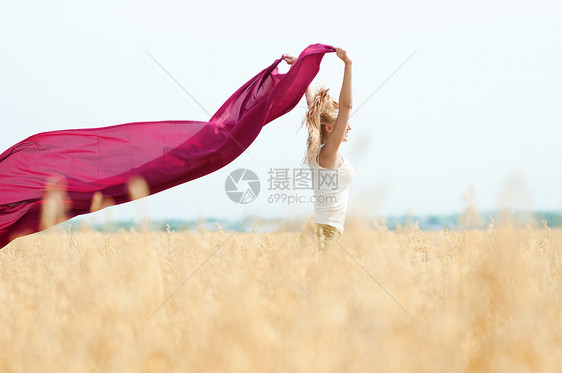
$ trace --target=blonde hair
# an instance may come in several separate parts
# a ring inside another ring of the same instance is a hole
[[[308,111],[303,121],[306,125],[308,132],[307,146],[306,149],[305,156],[302,163],[310,165],[315,156],[318,149],[324,141],[328,134],[325,127],[327,125],[334,125],[336,120],[339,107],[337,102],[328,94],[329,88],[320,87],[314,95]]]

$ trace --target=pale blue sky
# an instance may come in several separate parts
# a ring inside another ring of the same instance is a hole
[[[149,51],[212,114],[242,84],[284,53],[299,54],[308,44],[323,43],[345,48],[354,61],[353,82],[356,109],[416,49],[413,58],[352,117],[349,141],[341,149],[356,169],[348,213],[395,214],[459,213],[466,205],[461,196],[472,184],[481,210],[503,207],[562,210],[561,142],[562,132],[562,4],[554,1],[434,1],[360,2],[356,1],[212,2],[154,1],[55,2],[3,0],[0,4],[0,111],[0,151],[34,133],[67,128],[94,127],[128,122],[173,119],[206,120],[210,117],[167,76],[144,51]],[[246,153],[220,171],[138,202],[111,208],[112,216],[123,219],[148,211],[152,218],[240,217],[257,209],[261,215],[288,217],[312,213],[313,205],[288,206],[267,203],[267,169],[299,167],[306,140],[305,129],[298,131],[304,112],[304,100],[295,110],[267,125]],[[230,202],[223,189],[229,172],[241,167],[251,168],[262,180],[262,193],[246,207]],[[333,54],[327,54],[314,83],[330,86],[335,97],[339,94],[344,64]]]

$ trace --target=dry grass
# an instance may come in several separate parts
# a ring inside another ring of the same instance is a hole
[[[505,227],[461,232],[423,232],[414,226],[395,231],[362,229],[347,229],[339,241],[348,253],[337,245],[321,248],[305,233],[235,233],[218,231],[99,234],[85,227],[72,232],[52,230],[16,240],[0,252],[0,372],[47,371],[162,372],[166,371],[293,372],[361,372],[386,371],[417,372],[556,371],[562,364],[562,244],[562,230]],[[182,283],[226,240],[223,246],[181,288]],[[401,304],[395,302],[377,281]],[[179,287],[170,299],[159,307]]]

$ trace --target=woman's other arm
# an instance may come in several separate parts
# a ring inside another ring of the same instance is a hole
[[[306,89],[305,96],[308,108],[310,109],[313,103],[314,92],[312,90],[310,86]]]
[[[313,102],[313,99],[314,93],[310,87],[311,86],[309,86],[306,91],[305,96],[308,108],[310,109]],[[283,54],[283,59],[290,65],[291,65],[298,59],[295,57],[287,54]]]

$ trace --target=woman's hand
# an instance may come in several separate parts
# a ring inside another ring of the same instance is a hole
[[[348,56],[346,51],[344,49],[336,47],[336,55],[346,64],[351,64],[352,61],[351,60]]]
[[[283,55],[283,59],[290,65],[292,65],[297,59],[297,58],[293,56],[286,54],[288,55]]]

